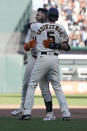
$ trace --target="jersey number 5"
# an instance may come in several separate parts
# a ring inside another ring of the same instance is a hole
[[[50,32],[52,31],[48,32],[47,33],[47,37],[53,40],[54,42],[55,40],[54,32]]]

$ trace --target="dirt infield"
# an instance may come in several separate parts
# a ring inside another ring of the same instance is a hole
[[[73,106],[70,106],[69,109],[71,113],[72,118],[87,118],[87,107],[86,106],[84,107],[80,106],[82,107],[78,106],[80,107]],[[14,110],[19,108],[19,105],[0,105],[0,116],[10,116],[10,113]],[[35,117],[42,117],[42,119],[45,115],[45,107],[43,106],[34,106],[33,110],[32,111],[32,116]],[[57,106],[53,107],[53,111],[56,117],[60,118],[61,117],[61,113],[60,112],[59,107],[55,107]]]

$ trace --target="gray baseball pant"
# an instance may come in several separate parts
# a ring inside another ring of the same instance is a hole
[[[23,86],[22,90],[21,103],[20,109],[22,110],[24,106],[26,94],[27,93],[28,83],[31,77],[31,74],[36,61],[36,57],[35,59],[32,55],[29,57],[28,63],[26,67],[26,69],[24,75]],[[42,78],[39,83],[39,86],[41,90],[41,92],[45,102],[52,101],[51,92],[50,94],[49,87],[49,83],[46,77],[46,76]]]
[[[36,87],[39,82],[43,77],[47,75],[49,80],[50,80],[53,88],[55,92],[57,99],[59,103],[60,109],[63,117],[70,116],[70,111],[69,113],[67,102],[63,92],[61,88],[60,79],[60,73],[59,66],[58,57],[53,55],[39,55],[37,59],[33,69],[32,72],[30,82],[29,82],[26,96],[26,100],[25,101],[23,114],[25,115],[27,114],[31,114],[32,108],[33,108],[34,100],[34,95]]]

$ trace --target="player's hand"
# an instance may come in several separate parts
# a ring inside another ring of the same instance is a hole
[[[61,44],[61,48],[60,49],[65,51],[69,51],[70,49],[70,45],[69,47],[68,41],[63,42]]]
[[[29,51],[30,49],[29,44],[28,43],[24,43],[24,49],[25,51]]]
[[[48,38],[48,39],[43,41],[43,44],[45,48],[49,48],[50,43],[54,42],[52,39]]]
[[[36,45],[36,40],[31,40],[31,42],[30,40],[28,44],[30,48],[34,48]]]
[[[34,48],[36,45],[36,41],[35,40],[31,40],[31,41],[28,42],[30,43],[24,43],[24,47],[25,51],[29,51],[31,49],[29,48]]]

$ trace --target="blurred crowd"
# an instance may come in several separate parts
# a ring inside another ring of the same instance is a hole
[[[57,8],[58,4],[58,0],[43,0],[44,6],[43,4],[44,8],[48,8],[47,9],[51,7],[53,7]]]
[[[87,7],[86,9],[87,5],[87,0],[44,0],[44,4],[43,6],[48,9],[48,8],[53,7],[54,7],[58,8],[59,12],[59,16],[60,14],[59,18],[58,23],[63,25],[65,28],[70,38],[70,45],[74,47],[83,47],[87,46]]]

